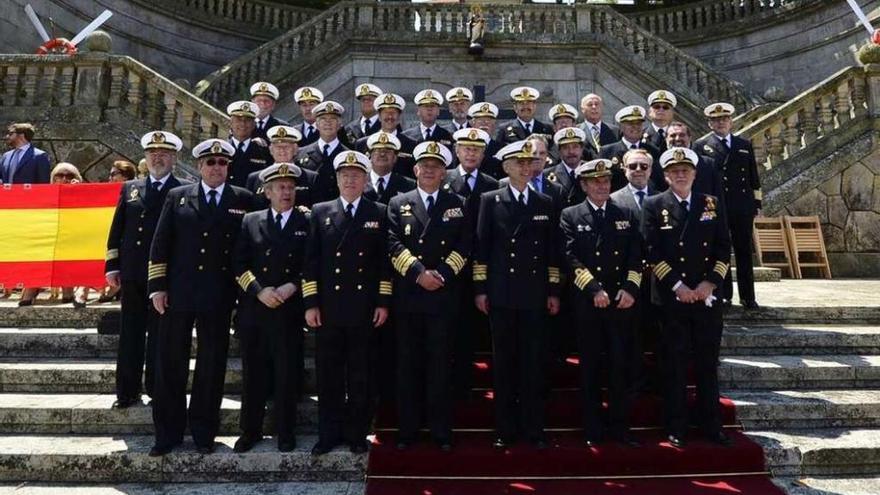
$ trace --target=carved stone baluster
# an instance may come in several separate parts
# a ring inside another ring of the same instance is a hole
[[[135,72],[131,70],[128,74],[128,112],[129,113],[137,118],[141,118],[143,114],[142,111],[142,104],[144,96],[141,77]]]
[[[189,105],[182,105],[180,112],[181,121],[180,132],[180,137],[186,147],[190,148],[197,144],[195,141],[197,138],[196,125],[194,117],[196,112]]]
[[[160,115],[162,103],[159,93],[158,87],[154,85],[147,85],[145,93],[145,101],[146,105],[145,110],[145,119],[149,126],[157,126],[162,125],[161,115]]]
[[[837,86],[834,104],[834,109],[836,113],[838,124],[841,127],[851,120],[851,116],[850,89],[849,81],[843,81]]]
[[[769,164],[767,163],[766,140],[764,133],[758,133],[751,138],[751,140],[757,164],[766,168],[770,168]]]
[[[8,65],[6,69],[3,86],[5,90],[2,100],[5,106],[17,106],[18,102],[17,98],[18,92],[18,85],[19,81],[20,67],[12,65]]]
[[[867,107],[866,82],[862,74],[857,74],[853,81],[852,80],[853,86],[852,98],[853,110],[855,118],[859,118],[865,116],[867,113]]]
[[[38,74],[40,70],[40,66],[29,64],[25,66],[25,74],[22,82],[21,95],[22,95],[21,102],[22,106],[33,106],[36,101],[37,84],[38,80]]]
[[[59,106],[68,106],[73,104],[73,99],[75,86],[76,72],[76,67],[69,65],[64,65],[62,69],[61,80],[59,86]]]
[[[125,66],[114,64],[111,69],[111,76],[107,105],[108,109],[114,109],[122,106],[122,96],[124,89],[126,74]]]
[[[771,166],[775,166],[782,161],[783,157],[784,146],[783,133],[785,129],[785,122],[780,121],[780,122],[773,124],[770,129],[770,133],[768,145],[768,157]]]
[[[796,112],[785,118],[785,129],[782,138],[785,144],[785,148],[787,151],[787,157],[790,157],[801,149],[801,132],[799,128],[799,117],[797,112]]]
[[[177,101],[175,97],[169,93],[165,93],[164,96],[163,128],[172,132],[178,132],[179,130],[177,125]]]
[[[819,135],[817,118],[816,113],[816,101],[813,99],[806,99],[803,104],[804,106],[801,112],[801,123],[804,145],[806,147],[815,142]]]
[[[42,82],[40,83],[37,97],[42,106],[56,106],[57,102],[56,96],[59,68],[53,65],[44,67],[42,78]]]

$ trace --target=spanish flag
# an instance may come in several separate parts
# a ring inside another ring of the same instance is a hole
[[[101,287],[105,285],[104,274],[104,259],[108,234],[121,187],[121,183],[97,183],[92,184],[36,185],[5,185],[0,188],[0,284],[4,287],[56,287],[79,286]]]

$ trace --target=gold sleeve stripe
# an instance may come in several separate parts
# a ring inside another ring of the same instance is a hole
[[[584,268],[580,268],[575,271],[575,276],[574,283],[576,287],[580,290],[584,290],[584,288],[595,278],[588,269]]]
[[[154,264],[150,261],[148,264],[148,280],[165,277],[167,272],[167,263],[162,263]]]
[[[559,268],[550,266],[548,266],[548,279],[549,283],[560,283],[560,273]]]
[[[473,281],[483,281],[487,280],[487,265],[483,264],[475,263],[473,265]]]
[[[754,198],[757,200],[762,200],[763,198],[763,194],[761,189],[755,189],[754,192]]]
[[[718,274],[719,274],[720,277],[725,278],[727,274],[729,266],[723,262],[719,261],[718,260],[715,264],[713,271]]]
[[[633,282],[635,285],[640,287],[641,282],[641,278],[642,278],[640,273],[636,271],[631,270],[629,271],[628,272],[627,281]]]
[[[106,253],[106,254],[105,258],[107,261],[115,259],[119,257],[119,250],[117,249],[108,249]]]
[[[302,291],[303,297],[307,297],[311,296],[316,295],[318,291],[317,288],[317,282],[313,281],[303,280],[302,283]]]
[[[239,285],[243,291],[247,291],[248,286],[256,280],[256,278],[251,271],[247,271],[240,275],[237,280]]]
[[[392,264],[395,270],[402,275],[405,276],[410,267],[417,261],[417,258],[411,254],[411,253],[408,249],[404,249],[398,256],[392,258]]]
[[[454,250],[446,257],[446,262],[452,269],[455,274],[457,274],[465,267],[466,263],[466,259]]]
[[[392,295],[392,281],[380,281],[379,288],[379,294],[382,295],[388,295],[388,296]]]
[[[661,262],[654,266],[654,273],[660,281],[673,270],[672,269],[669,264],[662,260]]]

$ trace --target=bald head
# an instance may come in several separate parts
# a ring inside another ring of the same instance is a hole
[[[581,100],[580,107],[584,119],[592,124],[597,124],[601,121],[604,107],[602,98],[599,95],[592,93],[585,95]]]

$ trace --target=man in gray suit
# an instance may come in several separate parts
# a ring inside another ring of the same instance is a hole
[[[33,125],[28,123],[13,123],[7,127],[5,141],[10,150],[3,154],[0,160],[0,181],[4,184],[42,184],[49,183],[50,167],[49,155],[31,144],[35,134],[35,129]]]
[[[651,303],[651,283],[643,283],[640,287],[634,324],[636,329],[636,337],[632,346],[633,358],[630,373],[631,392],[634,396],[647,386],[647,379],[643,359],[644,351],[655,349],[660,330],[659,321],[660,307]],[[639,148],[630,150],[624,154],[622,159],[623,167],[628,184],[610,195],[611,201],[622,208],[633,212],[635,219],[642,220],[642,204],[646,198],[659,192],[653,188],[650,181],[653,158],[648,150]],[[651,281],[651,267],[646,266],[642,275],[644,281]]]

